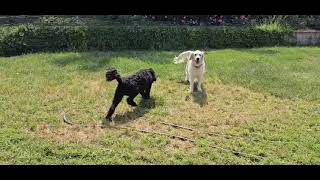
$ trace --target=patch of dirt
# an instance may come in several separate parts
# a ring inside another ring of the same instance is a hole
[[[201,106],[193,101],[185,101],[185,96],[177,96],[177,104],[167,104],[168,108],[154,107],[167,112],[164,116],[150,113],[143,113],[144,107],[136,108],[129,107],[124,100],[119,106],[115,114],[116,126],[129,126],[144,130],[167,133],[182,136],[186,136],[195,139],[206,135],[197,134],[197,133],[170,127],[161,124],[163,121],[183,125],[197,130],[211,132],[225,132],[234,127],[240,126],[252,121],[264,121],[267,119],[280,119],[285,122],[296,114],[294,110],[298,103],[288,100],[284,100],[271,96],[254,92],[248,89],[241,87],[218,84],[206,84],[207,100],[207,105]],[[120,137],[125,136],[129,137],[133,134],[138,134],[141,132],[133,133],[124,130],[120,130],[113,128],[102,128],[96,123],[92,121],[90,126],[86,127],[76,125],[72,126],[64,125],[54,128],[44,124],[37,127],[35,132],[41,137],[51,139],[60,142],[89,143],[93,143],[97,141],[102,137],[107,134]],[[170,142],[167,148],[168,151],[173,151],[179,149],[192,149],[192,143],[174,139],[170,139]],[[95,110],[104,114],[108,107],[107,105],[97,105]],[[96,91],[103,91],[97,87]],[[86,118],[81,116],[82,122]],[[99,87],[98,82],[95,86]],[[191,93],[188,97],[192,98]],[[154,92],[159,95],[160,92]],[[80,117],[81,113],[76,115]]]
[[[68,93],[67,94],[67,90],[63,89],[52,88],[52,87],[48,89],[47,92],[46,101],[47,101],[51,103],[52,103],[56,101],[62,100],[66,97]]]
[[[62,127],[56,128],[51,127],[47,124],[44,124],[37,126],[35,133],[41,137],[56,141],[62,143],[93,143],[106,133],[106,130],[100,127],[100,125],[93,125],[90,127],[83,127],[76,125],[72,126],[68,126],[66,125]]]
[[[87,89],[88,91],[88,93],[93,94],[103,94],[103,91],[104,93],[107,87],[107,85],[105,81],[101,80],[96,80],[94,81],[88,81],[82,82],[82,83],[84,87],[84,89]]]
[[[190,152],[195,151],[195,145],[192,143],[187,141],[183,141],[174,139],[170,139],[170,141],[167,145],[165,149],[165,151],[166,151],[170,154],[172,154],[176,152],[177,151],[183,150],[186,151]]]

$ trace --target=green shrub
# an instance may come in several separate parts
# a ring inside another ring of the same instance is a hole
[[[83,19],[76,17],[72,17],[54,16],[43,16],[39,18],[38,21],[36,21],[33,23],[39,25],[44,26],[78,26],[85,25],[86,23]]]
[[[175,50],[196,49],[219,48],[238,48],[255,47],[279,45],[287,45],[285,37],[293,32],[289,28],[276,24],[266,25],[255,27],[202,27],[180,26],[99,26],[89,27],[80,23],[72,26],[62,25],[66,22],[62,22],[58,19],[45,19],[42,24],[32,25],[31,24],[0,28],[0,55],[5,56],[17,55],[25,53],[44,51],[62,51],[109,50]],[[46,25],[54,20],[58,21],[57,25]]]
[[[83,50],[87,49],[87,28],[84,26],[46,26],[24,25],[18,25],[20,26],[9,27],[5,27],[1,28],[0,43],[0,55],[5,56],[9,56],[16,55],[33,52],[46,51],[58,51],[79,50]]]

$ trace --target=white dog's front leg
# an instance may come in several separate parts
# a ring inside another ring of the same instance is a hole
[[[203,77],[200,77],[198,80],[197,88],[199,92],[203,92],[202,91],[201,85],[203,81]]]
[[[189,78],[188,69],[186,65],[185,74],[186,74],[185,77],[185,81],[189,81],[190,82]]]
[[[199,92],[202,92],[201,83],[203,82],[199,81],[198,80],[197,88]]]
[[[191,76],[189,80],[190,84],[190,93],[193,93],[194,91],[194,80]]]

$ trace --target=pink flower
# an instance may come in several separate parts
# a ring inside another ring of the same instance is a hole
[[[222,23],[224,21],[221,19],[219,19],[218,22]]]

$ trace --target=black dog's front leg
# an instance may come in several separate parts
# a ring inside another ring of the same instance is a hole
[[[140,94],[142,95],[143,99],[150,99],[150,95],[151,87],[153,85],[148,86],[145,90],[143,90]]]
[[[112,121],[112,116],[115,111],[116,108],[121,101],[123,97],[123,95],[117,92],[116,92],[112,103],[111,107],[110,107],[106,117],[107,121],[108,119],[111,124]]]
[[[135,94],[133,95],[128,97],[127,99],[127,103],[132,106],[139,106],[134,102],[134,98],[139,94]]]

